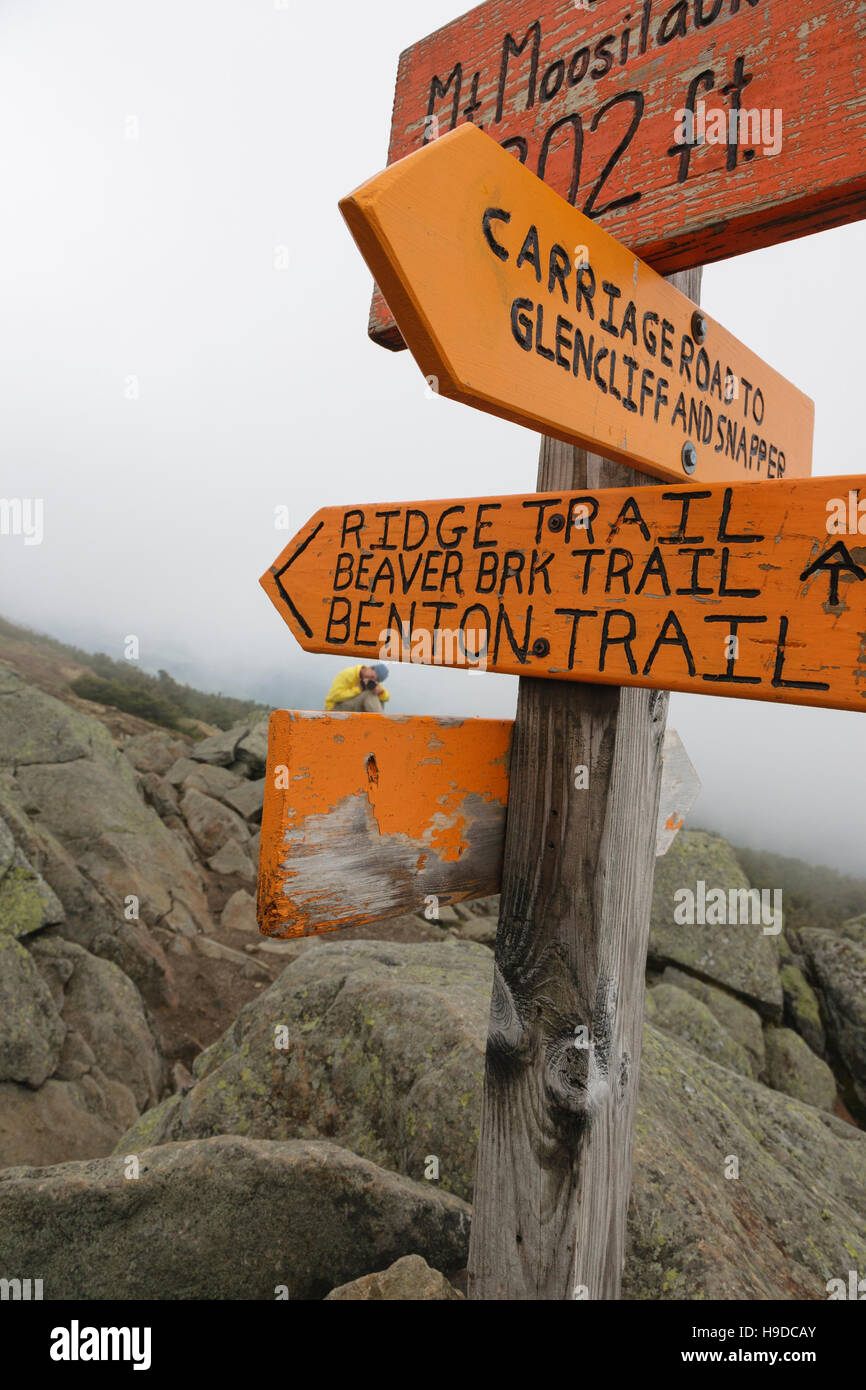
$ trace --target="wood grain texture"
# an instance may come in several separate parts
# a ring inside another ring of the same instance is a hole
[[[424,910],[427,895],[436,895],[440,905],[499,892],[512,721],[279,710],[271,714],[259,868],[258,919],[262,934],[278,937],[309,935]]]
[[[706,314],[696,327],[692,302],[472,124],[467,124],[388,168],[341,201],[340,208],[365,259],[386,296],[421,372],[440,394],[674,482],[754,481],[811,474],[814,403]],[[690,472],[684,467],[683,449],[689,443],[693,452]]]
[[[564,0],[490,0],[406,49],[399,61],[388,161],[395,162],[458,124],[472,120],[654,268],[664,273],[729,257],[866,216],[866,7],[857,0],[679,0],[597,0],[587,9]],[[721,110],[729,123],[723,140],[686,148],[676,144],[677,112],[703,101],[708,111]],[[740,140],[739,117],[731,139],[731,109],[779,115],[781,146],[767,140]],[[375,295],[370,324],[371,336],[394,350],[404,343],[381,295]]]
[[[619,1297],[631,1174],[662,753],[668,698],[664,692],[521,680],[514,737],[502,891],[469,1259],[469,1294],[472,1299],[615,1299]],[[625,478],[619,467],[553,441],[543,442],[539,467],[538,489],[640,485],[640,474]],[[577,763],[591,767],[588,790],[575,790],[571,771]],[[700,271],[681,277],[680,287],[698,301]],[[589,1047],[576,1047],[580,1029],[586,1029]]]
[[[428,909],[426,899],[433,894],[440,905],[500,893],[513,721],[277,711],[271,716],[260,851],[258,917],[263,934],[280,937],[315,934]],[[655,853],[666,853],[696,798],[701,785],[676,733],[668,729],[666,735]]]

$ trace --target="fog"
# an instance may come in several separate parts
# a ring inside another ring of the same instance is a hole
[[[289,507],[293,533],[319,506],[528,491],[535,485],[538,436],[429,394],[410,355],[386,353],[366,339],[370,277],[337,211],[337,200],[385,163],[397,58],[402,48],[457,15],[461,0],[377,0],[377,4],[275,5],[273,0],[76,0],[6,0],[0,11],[0,176],[5,197],[0,229],[0,495],[44,500],[44,542],[0,535],[0,613],[17,622],[120,658],[126,635],[138,635],[143,666],[207,688],[278,704],[319,707],[340,660],[303,654],[256,581],[290,537],[275,528],[276,508]],[[857,715],[710,697],[673,696],[671,714],[704,784],[692,821],[746,842],[864,874],[864,722]],[[859,224],[706,268],[702,301],[707,311],[816,401],[815,475],[866,471],[859,414],[863,396],[860,347],[866,226]],[[391,673],[392,712],[512,715],[518,686],[513,678],[402,666]]]

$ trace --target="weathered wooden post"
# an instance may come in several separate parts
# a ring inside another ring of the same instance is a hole
[[[662,750],[669,698],[667,692],[521,678],[514,733],[494,989],[491,1009],[469,1263],[471,1299],[617,1299],[620,1291],[630,1190]],[[547,437],[540,450],[537,490],[543,493],[645,485],[651,478]],[[698,302],[701,270],[672,276],[673,283]]]

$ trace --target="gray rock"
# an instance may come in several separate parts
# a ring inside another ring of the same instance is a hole
[[[52,1074],[58,1066],[66,1030],[54,1003],[49,989],[40,976],[30,954],[13,936],[0,934],[0,1081],[15,1081],[38,1089]]]
[[[814,1054],[826,1058],[826,1040],[817,995],[809,983],[803,970],[797,962],[798,958],[794,957],[781,964],[780,975],[784,999],[784,1022],[801,1036]]]
[[[698,979],[675,967],[665,968],[662,983],[675,985],[701,1001],[731,1037],[744,1049],[751,1063],[751,1073],[755,1078],[762,1079],[765,1063],[764,1037],[761,1018],[755,1010],[723,990]]]
[[[257,1300],[324,1298],[328,1291],[410,1254],[419,1254],[434,1267],[452,1273],[466,1264],[470,1211],[464,1202],[428,1185],[404,1179],[327,1142],[276,1143],[225,1136],[46,1169],[16,1168],[0,1173],[0,1269],[45,1271],[45,1300]],[[135,1153],[139,1161],[139,1177],[125,1177],[132,1166],[123,1160]]]
[[[193,788],[217,799],[226,799],[227,795],[242,784],[243,779],[225,767],[199,762],[186,757],[180,759],[171,767],[166,775],[166,779],[172,786],[185,789]]]
[[[849,939],[822,929],[805,929],[800,931],[800,940],[807,955],[825,1007],[829,1046],[839,1057],[850,1074],[858,1100],[866,1109],[866,948]]]
[[[61,1071],[72,1069],[77,1049],[70,1048],[68,1058],[65,1050],[56,1076],[50,1078],[37,1090],[11,1083],[0,1083],[0,1169],[22,1164],[45,1164],[109,1154],[120,1136],[135,1118],[137,1109],[133,1095],[123,1084],[112,1080],[92,1065],[85,1075],[82,1069],[87,1054],[80,1049],[77,1079],[61,1080]]]
[[[461,923],[458,933],[461,939],[476,942],[492,950],[495,946],[498,918],[472,915]]]
[[[7,871],[16,852],[16,844],[11,831],[0,817],[0,878]]]
[[[431,1268],[421,1256],[414,1254],[405,1256],[382,1272],[369,1274],[334,1289],[326,1296],[326,1300],[343,1301],[444,1301],[459,1300],[463,1297],[442,1274]]]
[[[192,746],[189,756],[195,761],[228,767],[235,759],[235,749],[247,731],[248,726],[242,725],[201,740]]]
[[[17,781],[27,809],[38,812],[40,832],[47,830],[69,852],[79,873],[95,887],[120,918],[127,895],[139,897],[143,919],[153,925],[179,899],[203,925],[210,919],[198,872],[175,838],[139,794],[135,774],[125,759],[112,751],[111,757],[102,762],[85,758],[58,764],[30,765],[18,768]],[[52,885],[66,906],[62,892],[53,881]]]
[[[116,756],[114,745],[109,733],[99,722],[75,710],[24,681],[7,663],[0,662],[0,764],[18,768],[34,764],[58,764],[101,756]]]
[[[249,833],[243,820],[228,807],[195,789],[185,791],[181,804],[181,809],[187,825],[202,854],[209,858],[233,840],[242,845],[249,842]]]
[[[48,984],[62,979],[62,1021],[83,1039],[100,1069],[108,1078],[123,1083],[133,1093],[138,1111],[157,1104],[166,1082],[165,1065],[161,1050],[148,1021],[139,991],[125,973],[109,960],[99,959],[74,943],[56,938],[35,940],[31,949],[36,964]]]
[[[768,1026],[766,1032],[767,1079],[773,1088],[808,1104],[832,1112],[836,1096],[836,1083],[832,1072],[826,1063],[813,1054],[803,1039],[793,1030]]]
[[[175,1009],[179,1001],[173,973],[162,946],[142,922],[130,922],[124,921],[114,927],[113,931],[95,935],[92,939],[91,953],[114,963],[132,981],[149,1005]]]
[[[773,935],[765,935],[761,924],[691,924],[676,921],[678,890],[689,890],[696,895],[699,880],[709,889],[736,890],[749,889],[749,882],[726,841],[701,831],[681,831],[667,855],[656,861],[649,955],[652,964],[677,964],[693,974],[722,985],[755,1004],[766,1017],[781,1021],[783,997],[779,976],[778,951]]]
[[[253,934],[258,934],[258,927],[256,915],[256,900],[248,893],[242,889],[234,893],[228,900],[222,912],[220,920],[223,929],[244,931]]]
[[[230,840],[207,861],[210,869],[221,876],[226,877],[237,876],[243,881],[252,884],[256,882],[256,868],[249,854],[235,839]]]
[[[269,718],[266,716],[254,724],[238,743],[236,751],[236,756],[239,762],[247,764],[255,777],[262,777],[266,771]]]
[[[262,815],[265,784],[267,779],[263,777],[256,780],[244,782],[235,789],[227,792],[223,800],[247,820],[256,823],[260,823]]]
[[[636,1134],[634,1179],[623,1292],[625,1298],[659,1300],[730,1299],[826,1299],[826,1280],[851,1268],[866,1269],[866,1216],[862,1201],[866,1135],[843,1121],[715,1064],[650,1025],[645,1027]],[[740,1177],[726,1177],[736,1158]]]
[[[226,1133],[240,1133],[261,1138],[335,1138],[362,1156],[421,1180],[429,1154],[439,1157],[441,1187],[468,1198],[472,1194],[484,1057],[494,961],[488,949],[452,939],[441,944],[408,944],[370,940],[325,942],[299,952],[273,985],[244,1008],[233,1026],[195,1061],[195,1088],[141,1117],[122,1143],[132,1147]],[[285,1025],[287,1048],[277,1047],[277,1028]]]
[[[131,737],[123,745],[123,754],[137,771],[145,774],[150,773],[162,776],[185,753],[187,745],[168,733],[155,731]]]
[[[25,937],[48,925],[61,923],[65,916],[64,908],[57,896],[41,875],[34,870],[21,850],[13,845],[13,851],[0,879],[0,935],[9,934],[15,937]],[[11,841],[11,833],[1,819],[0,826]]]
[[[154,809],[163,821],[178,815],[179,809],[179,797],[175,788],[163,777],[153,772],[146,772],[141,775],[141,788],[146,800]]]
[[[646,1017],[657,1027],[682,1041],[719,1064],[748,1077],[753,1075],[751,1059],[745,1050],[717,1019],[706,1005],[690,993],[672,984],[662,983],[647,991],[646,1000]]]

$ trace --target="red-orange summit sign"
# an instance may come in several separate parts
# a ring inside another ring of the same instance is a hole
[[[712,261],[862,218],[866,210],[866,8],[859,0],[490,0],[405,50],[399,62],[388,162],[394,162],[463,122],[473,121],[576,206],[662,273]],[[382,296],[375,297],[370,334],[388,347],[404,346]]]

